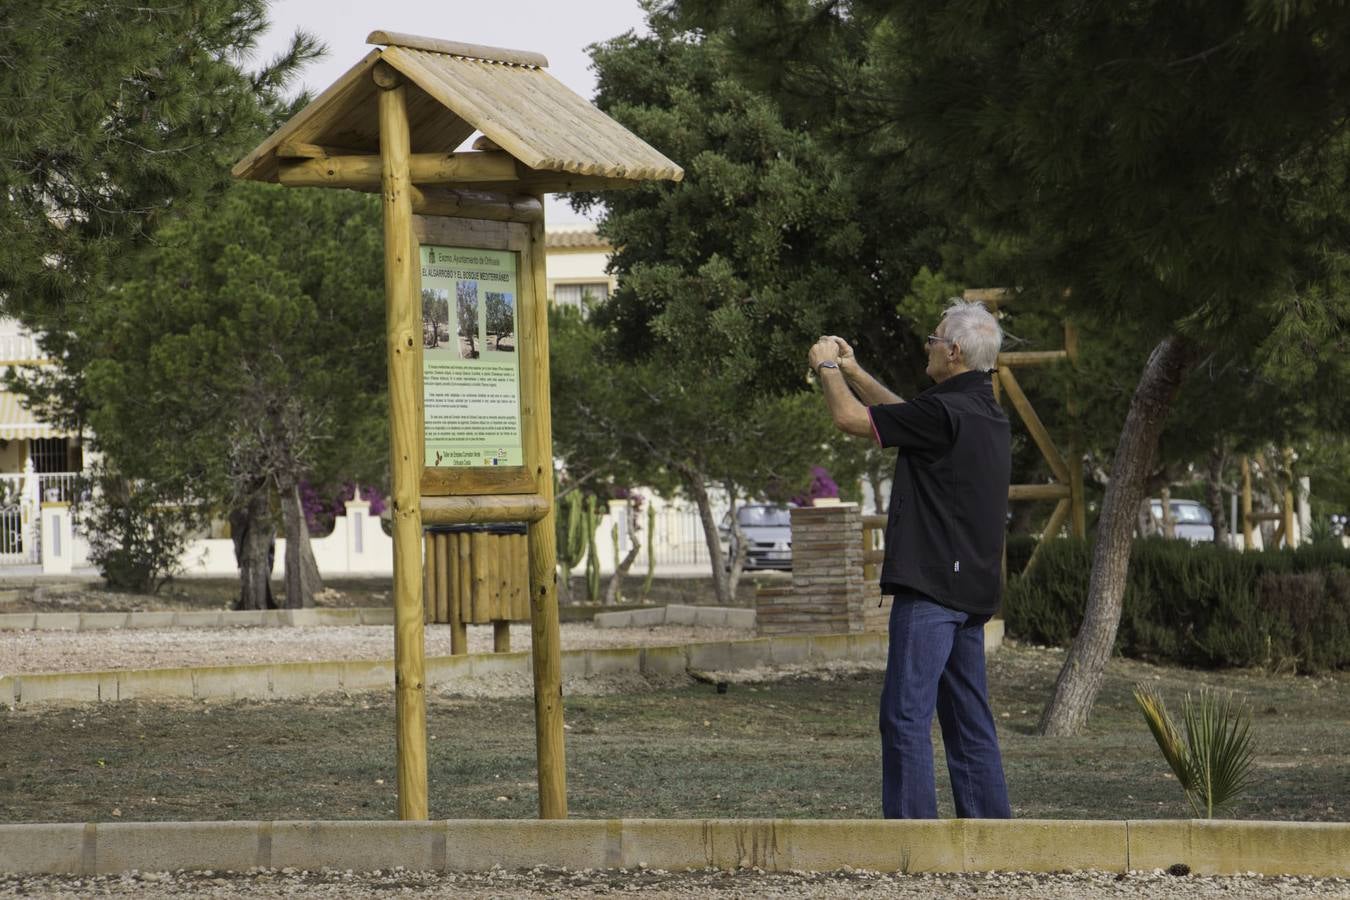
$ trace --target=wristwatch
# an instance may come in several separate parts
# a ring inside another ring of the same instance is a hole
[[[817,374],[819,374],[820,370],[828,368],[831,369],[840,369],[837,363],[829,361],[821,362],[817,367]]]

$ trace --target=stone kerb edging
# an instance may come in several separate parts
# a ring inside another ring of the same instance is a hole
[[[94,702],[136,699],[258,699],[307,696],[328,692],[388,689],[393,688],[393,660],[362,660],[66,673],[47,673],[0,676],[0,703],[12,706],[59,702]],[[691,670],[726,671],[769,665],[785,665],[846,660],[860,661],[885,658],[885,635],[869,633],[852,635],[812,635],[645,647],[563,650],[561,660],[563,676],[586,677],[617,674],[675,675]],[[530,673],[530,653],[516,652],[429,657],[426,661],[427,686],[435,687],[466,678],[509,673]]]
[[[12,613],[0,614],[0,631],[41,630],[87,631],[121,629],[256,627],[393,625],[393,608],[367,608],[318,608],[263,610],[146,611],[126,612]]]
[[[52,703],[75,703],[146,699],[274,699],[309,696],[330,692],[387,690],[393,687],[393,660],[356,660],[230,666],[0,675],[0,704],[13,707]],[[733,671],[759,667],[884,660],[887,635],[875,631],[851,634],[799,635],[677,645],[563,650],[561,662],[563,676],[584,677],[620,674],[669,676],[693,671],[714,672]],[[467,678],[512,673],[529,674],[531,663],[528,651],[430,657],[426,659],[427,684],[434,688]],[[993,620],[986,624],[986,650],[991,653],[1002,643],[1003,621]]]
[[[753,629],[757,623],[755,609],[736,607],[702,606],[672,604],[653,608],[598,613],[593,616],[593,624],[600,628],[644,627],[668,624],[714,627],[727,627]]]
[[[701,868],[828,871],[849,867],[873,871],[923,873],[1010,871],[1150,871],[1182,862],[1198,875],[1266,874],[1350,878],[1350,823],[1187,821],[934,820],[930,821],[733,819],[724,820],[576,819],[572,820],[442,820],[426,822],[294,821],[267,822],[103,823],[0,825],[0,872],[82,875],[183,870],[246,871],[255,867],[368,871],[401,867],[413,870],[477,871],[548,866],[583,869],[648,867],[673,871]]]

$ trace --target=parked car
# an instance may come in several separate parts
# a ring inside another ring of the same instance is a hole
[[[737,508],[737,521],[747,543],[745,569],[791,569],[791,533],[789,507],[764,504],[747,504]],[[727,549],[727,564],[729,567],[737,549],[736,535],[731,528],[729,512],[720,527]]]
[[[1175,538],[1190,541],[1194,543],[1213,542],[1215,534],[1211,515],[1208,509],[1197,501],[1180,499],[1172,499],[1169,503],[1174,525]],[[1161,499],[1150,498],[1150,508],[1155,523],[1161,535],[1163,524],[1163,512]]]

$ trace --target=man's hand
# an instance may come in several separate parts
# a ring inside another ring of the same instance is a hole
[[[831,335],[824,339],[835,342],[838,349],[837,361],[844,374],[851,375],[858,371],[858,365],[852,347],[841,337]]]
[[[811,347],[808,356],[808,362],[813,372],[819,372],[819,366],[825,362],[833,362],[837,364],[841,361],[838,345],[833,338],[823,337]]]

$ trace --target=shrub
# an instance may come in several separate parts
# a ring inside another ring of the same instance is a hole
[[[1151,538],[1134,542],[1116,650],[1127,656],[1208,667],[1252,665],[1315,672],[1350,666],[1350,554],[1340,547],[1312,546],[1293,551],[1242,553],[1222,547]],[[1046,644],[1067,645],[1079,628],[1086,600],[1091,562],[1089,546],[1083,541],[1059,540],[1045,547],[1031,575],[1010,579],[1005,604],[1007,626],[1011,635]]]
[[[81,529],[88,542],[90,560],[100,572],[109,588],[140,593],[155,593],[180,570],[180,560],[186,545],[188,531],[197,523],[198,517],[193,509],[175,502],[175,498],[163,498],[147,487],[134,484],[106,467],[97,467],[91,472],[92,492],[75,509]]]

